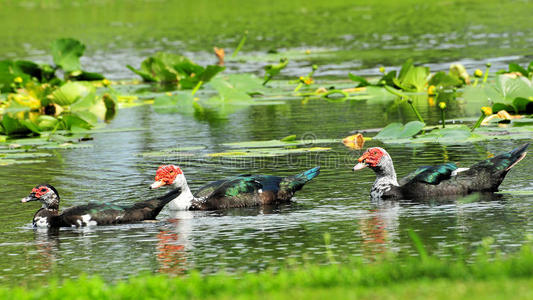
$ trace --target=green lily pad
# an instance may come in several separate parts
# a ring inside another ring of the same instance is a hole
[[[51,48],[53,59],[55,64],[60,67],[66,72],[70,72],[82,70],[79,59],[83,54],[85,47],[82,43],[74,39],[68,38],[63,39],[59,39],[53,42]]]
[[[87,149],[95,147],[91,144],[85,143],[70,143],[66,142],[68,143],[57,144],[59,143],[51,143],[42,145],[37,147],[37,149],[45,149],[49,150],[54,149]]]
[[[212,157],[271,157],[288,155],[293,154],[298,154],[310,152],[319,152],[328,151],[332,149],[328,147],[309,147],[307,148],[264,148],[248,149],[244,149],[237,151],[233,151],[214,153],[210,153],[205,156]]]
[[[68,82],[63,85],[52,93],[53,98],[53,102],[61,106],[65,106],[70,105],[94,92],[94,87],[86,83],[78,82]],[[82,109],[86,106],[82,104]]]
[[[392,123],[387,126],[377,134],[374,138],[379,140],[396,139],[408,138],[413,136],[420,132],[424,128],[425,124],[419,121],[412,121],[404,125],[400,123]]]
[[[198,155],[194,152],[206,149],[206,147],[202,146],[192,146],[190,147],[181,147],[169,149],[167,149],[160,151],[154,151],[146,152],[139,154],[140,156],[145,157],[177,157],[190,156],[194,156]]]
[[[396,124],[387,130],[387,138],[381,139],[384,143],[401,144],[413,145],[423,143],[439,143],[449,145],[465,144],[479,141],[500,139],[511,140],[530,139],[533,132],[533,125],[517,126],[510,126],[506,128],[496,127],[485,127],[478,128],[475,132],[471,132],[470,128],[464,125],[449,125],[445,128],[429,127],[424,127],[425,133],[414,136],[393,138],[389,132],[396,134],[400,131],[401,127]],[[376,135],[375,139],[378,139]],[[382,131],[386,129],[385,127]]]
[[[325,144],[332,144],[341,142],[340,139],[304,139],[302,140],[297,140],[285,141],[279,140],[257,141],[238,142],[230,143],[226,143],[221,145],[232,148],[260,148],[275,147],[298,146],[306,145]]]
[[[0,166],[7,166],[17,164],[33,164],[40,163],[44,163],[47,161],[41,160],[23,160],[5,159],[0,159]]]
[[[21,152],[19,153],[0,153],[0,158],[5,159],[3,158],[10,159],[18,159],[33,158],[37,158],[50,157],[53,155],[49,153],[35,152]]]

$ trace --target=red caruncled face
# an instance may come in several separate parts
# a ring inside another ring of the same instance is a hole
[[[359,162],[363,162],[370,166],[371,167],[376,167],[379,162],[384,154],[380,149],[376,148],[369,148],[358,160]]]
[[[155,181],[162,181],[167,185],[169,185],[173,183],[177,175],[178,175],[183,173],[179,167],[172,165],[161,165],[156,172]]]
[[[33,188],[32,191],[35,195],[36,198],[40,198],[44,195],[50,191],[48,187],[44,186],[38,186],[40,187]]]

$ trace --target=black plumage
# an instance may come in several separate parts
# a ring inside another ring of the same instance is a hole
[[[217,184],[209,184],[200,188],[195,194],[196,200],[190,208],[202,210],[235,207],[242,207],[289,202],[295,192],[299,190],[310,180],[319,174],[319,166],[294,176],[284,177],[269,175],[256,175],[246,174],[223,180],[216,181]]]

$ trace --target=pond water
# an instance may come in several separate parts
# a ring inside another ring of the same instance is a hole
[[[528,156],[510,172],[501,186],[502,193],[491,195],[474,195],[439,201],[431,199],[424,203],[370,202],[369,193],[375,175],[369,169],[353,174],[351,168],[361,152],[348,150],[341,143],[328,145],[332,151],[275,157],[236,159],[185,157],[146,157],[142,153],[180,147],[203,146],[213,152],[228,150],[220,144],[231,142],[278,139],[293,134],[301,137],[322,139],[343,138],[355,130],[382,127],[392,121],[409,121],[415,119],[408,108],[364,101],[337,103],[314,101],[286,100],[283,104],[251,106],[236,112],[226,119],[200,120],[188,116],[156,113],[150,105],[122,109],[106,129],[136,128],[137,130],[95,133],[87,149],[49,150],[52,156],[39,163],[0,167],[2,213],[0,219],[0,284],[31,285],[46,282],[51,278],[74,278],[83,273],[98,274],[112,281],[144,272],[181,274],[193,268],[206,273],[220,271],[254,271],[296,262],[328,262],[324,234],[332,236],[329,247],[336,261],[341,262],[356,256],[371,260],[379,253],[390,251],[405,255],[417,255],[408,234],[409,228],[418,233],[429,252],[443,257],[453,255],[456,247],[461,246],[470,256],[484,237],[494,237],[494,250],[515,252],[533,230],[533,156]],[[314,1],[295,1],[283,6],[264,0],[256,8],[244,1],[230,1],[214,10],[210,1],[196,1],[198,5],[152,1],[124,8],[125,2],[110,5],[92,0],[91,5],[57,1],[58,5],[29,1],[22,4],[4,4],[0,16],[9,28],[0,32],[0,40],[7,41],[0,57],[43,59],[48,43],[56,37],[73,36],[85,42],[90,49],[84,63],[112,78],[133,78],[124,65],[138,65],[143,57],[157,50],[171,50],[179,46],[199,62],[211,60],[210,48],[215,43],[236,44],[244,27],[250,30],[249,55],[271,48],[299,49],[309,46],[333,52],[325,58],[295,63],[298,67],[322,62],[323,81],[345,77],[348,70],[371,75],[380,64],[396,66],[413,53],[415,60],[432,64],[432,69],[447,68],[450,62],[460,58],[472,67],[487,62],[525,61],[533,43],[533,32],[530,26],[519,26],[526,3],[518,3],[507,12],[500,7],[506,4],[488,4],[474,11],[469,10],[476,2],[446,4],[454,7],[455,22],[445,22],[432,33],[425,32],[409,18],[431,22],[429,17],[420,17],[421,10],[444,20],[435,7],[420,2],[418,6],[405,8],[407,16],[389,15],[395,6],[350,6],[341,1],[328,1],[327,8]],[[39,204],[21,204],[20,200],[38,183],[49,182],[59,190],[64,208],[92,201],[128,203],[163,194],[165,190],[148,190],[159,164],[180,164],[193,190],[213,180],[244,173],[291,175],[318,165],[322,166],[321,174],[295,195],[293,203],[281,206],[204,212],[162,212],[156,223],[61,230],[58,235],[31,229],[31,219]],[[520,145],[520,141],[495,141],[455,146],[425,145],[414,147],[410,145],[387,146],[400,177],[418,166],[453,161],[465,166]],[[233,62],[230,72],[259,72],[263,62]],[[422,115],[430,123],[437,123],[438,109],[418,102]],[[419,43],[425,38],[449,45],[438,51]],[[235,18],[234,5],[242,5],[243,12],[261,11],[258,15]],[[28,23],[15,30],[13,17],[27,14]],[[462,109],[450,111],[450,118],[471,116]],[[492,16],[506,12],[503,18],[516,18],[508,24]],[[285,75],[302,75],[296,66]],[[194,17],[184,18],[187,11],[195,11]],[[372,140],[366,146],[383,145]],[[466,43],[471,37],[479,43]],[[359,22],[370,26],[364,30]]]

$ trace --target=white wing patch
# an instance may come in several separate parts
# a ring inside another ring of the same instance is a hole
[[[459,168],[457,169],[453,171],[452,170],[451,176],[456,176],[458,173],[463,172],[469,170],[469,168]]]
[[[81,220],[82,221],[78,220],[79,223],[83,223],[83,225],[80,224],[80,226],[84,226],[82,225],[89,226],[96,226],[97,224],[97,222],[93,220],[91,220],[91,216],[88,214],[81,216]]]
[[[35,219],[34,218],[34,222],[37,227],[48,227],[48,219],[45,217],[39,217]]]

